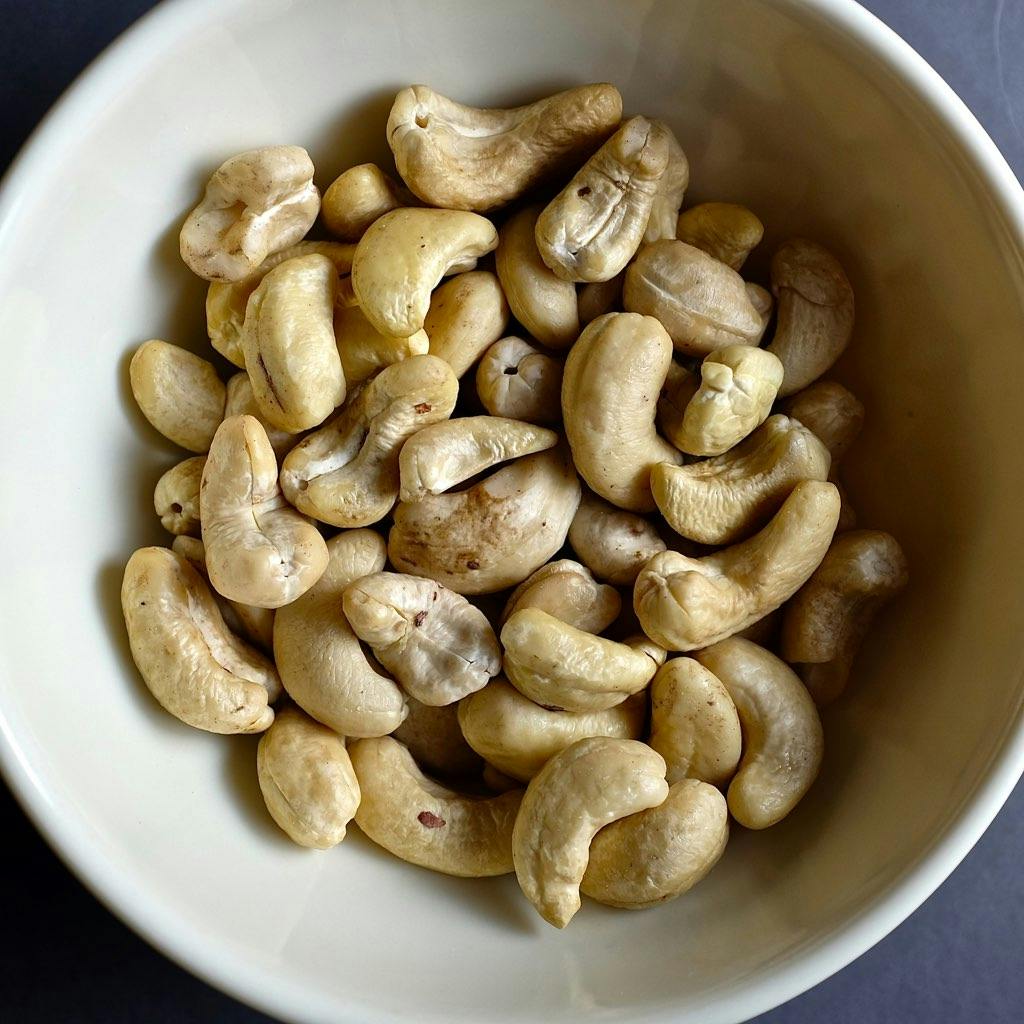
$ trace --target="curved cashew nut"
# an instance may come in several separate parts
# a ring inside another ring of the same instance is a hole
[[[148,421],[169,440],[190,451],[201,453],[206,452],[223,417],[226,394],[225,387],[212,364],[184,349],[160,340],[151,340],[140,345],[131,359],[129,371],[131,389],[138,406]]]
[[[652,524],[640,516],[617,508],[587,491],[583,495],[580,505],[569,528],[568,541],[581,561],[598,578],[615,585],[632,586],[645,563],[657,553],[667,548]]]
[[[331,234],[345,242],[356,243],[372,223],[393,209],[410,205],[408,194],[374,163],[364,163],[349,168],[340,174],[323,194],[321,213],[325,226]]]
[[[550,759],[528,785],[513,831],[512,842],[515,871],[523,892],[546,921],[562,929],[577,912],[581,904],[579,888],[586,870],[591,842],[599,830],[617,820],[658,805],[666,799],[669,788],[664,778],[665,764],[660,755],[636,740],[596,737],[579,740]]]
[[[613,131],[622,116],[622,99],[615,86],[601,83],[577,87],[522,107],[510,109],[482,109],[459,104],[422,85],[409,86],[397,95],[387,123],[387,138],[401,176],[415,194],[429,205],[454,209],[486,211],[504,205],[556,173],[578,163]]]
[[[421,330],[405,339],[382,334],[374,328],[358,305],[338,305],[334,309],[333,327],[346,382],[350,386],[367,381],[388,366],[413,356],[426,354],[429,349],[429,340],[425,331]]]
[[[369,529],[340,532],[327,543],[329,558],[326,570],[314,586],[295,601],[276,611],[274,630],[274,654],[284,687],[293,700],[314,718],[343,735],[359,737],[385,735],[395,730],[407,716],[405,697],[396,682],[374,670],[343,613],[342,596],[346,587],[354,580],[383,569],[386,556],[384,539]]]
[[[244,370],[233,375],[227,382],[227,396],[225,405],[224,418],[243,415],[251,416],[259,421],[264,428],[277,459],[282,459],[301,439],[301,435],[282,430],[270,424],[263,416],[257,404],[249,376]]]
[[[561,392],[563,368],[560,362],[519,338],[507,337],[498,341],[487,350],[478,367],[475,381],[478,395],[486,410],[493,416],[501,416],[538,424],[558,424],[561,420]]]
[[[687,651],[707,646],[744,629],[788,600],[810,576],[825,555],[838,521],[840,501],[837,489],[830,482],[804,481],[798,483],[767,526],[748,540],[699,559],[673,551],[664,551],[650,560],[636,580],[633,604],[645,632],[660,645],[670,650]]]
[[[690,371],[673,360],[669,366],[668,373],[657,404],[656,423],[661,432],[674,446],[682,451],[687,439],[684,433],[684,421],[687,407],[699,388],[701,383],[699,375]]]
[[[199,497],[201,477],[206,461],[206,456],[196,456],[181,461],[164,473],[157,482],[154,493],[154,508],[164,528],[174,535],[185,535],[198,536],[200,532],[200,518]]]
[[[670,527],[682,536],[702,544],[720,545],[734,543],[761,528],[778,509],[797,483],[803,480],[826,480],[829,474],[830,460],[828,451],[818,438],[799,422],[781,414],[769,418],[744,441],[731,450],[715,458],[682,466],[663,464],[654,467],[651,476],[652,491],[659,509]]]
[[[606,281],[585,283],[578,288],[577,301],[579,322],[583,325],[588,324],[598,317],[613,311],[620,311],[625,270]]]
[[[180,250],[183,261],[196,275],[211,281],[237,281],[247,276],[270,254],[298,242],[311,227],[320,209],[320,195],[313,183],[314,168],[306,150],[296,146],[271,146],[241,153],[225,161],[209,179],[202,202],[189,214],[180,231]]]
[[[463,734],[459,721],[458,712],[463,702],[437,707],[424,704],[408,696],[408,717],[391,735],[406,746],[418,766],[434,777],[464,779],[479,777],[484,767],[483,760],[469,744]],[[513,782],[508,788],[518,788],[518,783]]]
[[[649,219],[642,242],[649,244],[662,239],[676,237],[677,221],[690,176],[688,160],[675,135],[663,122],[652,119],[652,124],[657,126],[664,132],[667,144],[668,158],[666,167],[653,200]]]
[[[206,583],[185,559],[166,548],[150,547],[137,550],[127,564],[120,595],[133,658],[150,692],[167,711],[187,724],[215,733],[247,733],[264,731],[275,718],[269,703],[280,694],[280,681],[271,661],[233,635],[227,628]]]
[[[728,790],[728,808],[739,824],[752,829],[762,829],[777,823],[794,808],[816,779],[823,756],[823,732],[817,710],[807,690],[786,663],[748,640],[732,637],[697,653],[695,657],[723,683],[733,700],[740,719],[744,740],[744,753]]]
[[[273,819],[292,840],[302,846],[325,851],[345,839],[347,825],[354,816],[360,800],[359,786],[343,741],[336,733],[310,718],[293,706],[279,712],[273,723],[260,739],[257,754],[257,770],[260,787],[268,810]]]
[[[374,739],[361,739],[350,745],[349,752],[363,796],[354,819],[368,838],[402,860],[446,874],[464,877],[486,877],[512,872],[512,830],[524,791],[516,789],[491,797],[477,797],[460,794],[423,776],[409,751],[399,742],[387,736]]]
[[[462,377],[487,349],[503,335],[509,321],[509,307],[497,277],[489,271],[472,271],[454,276],[433,293],[424,323],[424,329],[429,339],[429,353],[447,361],[457,376]]]
[[[833,472],[861,432],[863,425],[865,413],[863,404],[847,389],[837,382],[829,381],[818,381],[794,395],[784,403],[785,412],[800,422],[817,436],[830,452]]]
[[[265,431],[257,419],[245,415],[227,418],[216,433],[202,476],[200,499],[201,524],[210,581],[217,591],[229,599],[264,608],[277,608],[291,602],[311,587],[323,572],[328,560],[326,545],[316,527],[286,503],[278,485],[276,460]]]
[[[516,612],[525,608],[537,608],[584,632],[600,634],[618,618],[621,608],[621,599],[614,587],[597,583],[588,568],[567,558],[544,565],[521,583],[509,597],[501,617],[502,624]]]
[[[642,909],[658,905],[684,894],[707,875],[724,852],[729,836],[727,801],[715,787],[695,779],[683,779],[672,784],[664,803],[619,820],[600,830],[591,842],[589,860],[580,888],[584,894],[606,905],[626,909]]]
[[[764,227],[760,220],[747,208],[737,204],[718,202],[707,202],[692,207],[679,215],[674,234],[678,239],[709,254],[735,271],[739,271],[752,250],[760,243],[764,233]]]
[[[638,512],[653,511],[655,504],[650,489],[650,468],[661,462],[679,462],[683,456],[655,432],[656,403],[671,362],[671,341],[655,318],[615,312],[599,318],[586,327],[566,360],[562,391],[562,407],[566,434],[579,473],[595,492],[621,508]]]
[[[482,256],[496,248],[498,239],[496,230],[489,220],[476,214],[447,209],[400,208],[383,215],[369,227],[356,246],[351,275],[355,295],[366,317],[379,332],[392,336],[406,337],[423,328],[433,289],[452,266]]]

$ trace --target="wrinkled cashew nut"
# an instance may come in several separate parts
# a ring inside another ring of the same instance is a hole
[[[509,319],[509,307],[498,278],[490,271],[472,271],[454,276],[434,291],[424,323],[424,330],[429,337],[429,352],[447,362],[460,379],[489,347],[505,333]]]
[[[321,213],[324,224],[330,233],[344,242],[356,243],[372,223],[393,209],[410,205],[408,194],[374,163],[365,163],[349,168],[340,174],[324,192]]]
[[[638,515],[621,510],[586,491],[569,529],[568,540],[580,560],[597,578],[619,586],[632,586],[645,563],[656,554],[666,549],[666,544],[659,536],[653,524]]]
[[[667,376],[657,403],[656,422],[659,430],[675,447],[682,451],[687,439],[684,433],[684,419],[689,402],[697,392],[701,382],[699,374],[690,371],[673,360],[669,366]]]
[[[183,460],[168,470],[158,480],[154,493],[154,508],[164,528],[174,535],[198,536],[200,532],[200,515],[199,498],[201,478],[206,461],[205,456],[197,456]]]
[[[764,233],[764,227],[760,220],[747,208],[737,204],[718,202],[707,202],[692,207],[679,215],[674,234],[680,240],[707,253],[735,271],[739,271],[752,250],[760,243]]]
[[[688,185],[690,176],[688,159],[674,134],[662,121],[652,120],[666,135],[668,154],[667,164],[653,199],[650,216],[644,233],[643,242],[649,244],[662,239],[675,237],[680,208]]]
[[[615,587],[597,583],[590,571],[584,565],[569,559],[560,559],[544,565],[520,584],[509,597],[501,617],[502,624],[520,609],[537,608],[584,632],[600,634],[618,618],[621,608],[621,598]]]
[[[493,416],[501,416],[537,424],[557,424],[561,422],[561,392],[563,368],[560,362],[521,339],[514,337],[507,337],[498,341],[487,350],[478,367],[475,381],[478,395],[485,409]]]

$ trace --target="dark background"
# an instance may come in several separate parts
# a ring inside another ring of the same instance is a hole
[[[0,782],[0,1019],[15,1024],[178,1024],[267,1024],[269,1018],[239,1005],[183,972],[137,938],[88,894],[48,849]],[[902,926],[854,964],[806,994],[757,1019],[758,1024],[889,1024],[1020,1024],[1024,1016],[1024,786],[1019,786],[985,836],[938,892]],[[870,0],[865,4],[917,48],[967,102],[1021,178],[1024,167],[1024,0]],[[114,37],[153,5],[145,0],[0,0],[0,168],[6,167],[29,132],[74,76]]]

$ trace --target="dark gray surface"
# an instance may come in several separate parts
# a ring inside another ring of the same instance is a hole
[[[1024,1020],[1024,880],[1020,868],[1024,839],[1024,788],[1019,786],[988,832],[940,890],[900,928],[850,967],[801,997],[758,1019],[758,1024],[890,1024],[1018,1024]],[[254,1024],[270,1020],[210,989],[162,958],[102,908],[60,864],[0,784],[0,861],[4,879],[0,925],[0,1019],[15,1024],[179,1024]],[[1024,171],[1024,0],[871,0],[866,5],[916,47],[953,86],[986,127],[1020,177]],[[139,0],[0,0],[0,167],[5,166],[33,126],[72,78],[119,32],[153,4]]]

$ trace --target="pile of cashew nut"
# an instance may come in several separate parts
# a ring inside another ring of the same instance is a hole
[[[511,110],[469,108],[417,84],[398,93],[385,129],[401,183],[373,163],[347,169],[320,196],[305,149],[281,145],[240,153],[219,166],[179,234],[182,260],[209,284],[206,311],[212,361],[163,340],[145,341],[130,362],[131,387],[142,413],[160,433],[191,453],[156,482],[155,510],[174,543],[135,551],[126,567],[121,598],[133,657],[153,697],[184,723],[216,733],[262,733],[254,766],[270,815],[295,843],[322,850],[341,843],[352,820],[368,838],[409,863],[461,877],[515,873],[526,897],[551,925],[566,926],[586,896],[613,907],[644,908],[680,896],[706,875],[725,850],[730,824],[762,830],[785,818],[814,784],[824,753],[819,708],[841,696],[871,619],[907,582],[906,557],[890,534],[859,528],[836,471],[864,422],[864,407],[841,383],[822,379],[849,343],[854,323],[853,289],[836,256],[812,240],[786,240],[771,256],[770,289],[740,275],[765,229],[750,209],[719,201],[682,208],[690,174],[686,156],[667,124],[624,113],[617,88],[593,83]]]

